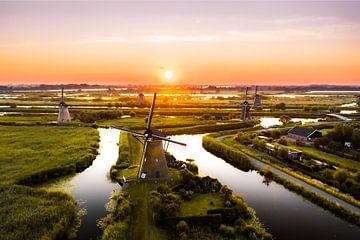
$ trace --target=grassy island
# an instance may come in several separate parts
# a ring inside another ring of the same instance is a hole
[[[127,183],[122,191],[114,195],[111,201],[110,214],[100,222],[104,230],[102,238],[107,239],[250,239],[272,239],[272,237],[261,224],[257,218],[254,211],[249,207],[241,196],[233,195],[231,189],[223,185],[216,179],[198,176],[198,167],[192,163],[176,160],[169,154],[167,154],[168,165],[173,175],[168,179],[135,181]],[[111,170],[111,177],[120,180],[123,176],[132,177],[136,174],[142,145],[130,135],[122,133],[119,149],[120,153],[118,162]]]

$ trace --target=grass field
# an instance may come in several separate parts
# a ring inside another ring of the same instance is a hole
[[[202,120],[198,119],[193,116],[154,116],[152,122],[152,127],[161,129],[163,128],[182,127],[215,123],[216,123],[216,120]],[[99,121],[98,124],[107,126],[112,125],[129,128],[136,129],[141,129],[141,128],[145,129],[146,125],[145,120],[145,116],[135,116],[137,117],[132,117],[120,119],[109,120],[103,121]]]
[[[299,150],[303,151],[306,154],[314,158],[328,163],[333,164],[336,166],[340,166],[340,167],[354,171],[360,169],[360,162],[331,154],[321,151],[313,147],[303,146],[299,146],[293,145],[292,147]]]
[[[2,135],[0,139],[0,182],[7,183],[15,183],[27,177],[41,173],[53,171],[54,177],[62,175],[60,170],[66,168],[65,172],[76,171],[76,163],[81,163],[84,159],[88,160],[95,157],[99,137],[97,130],[91,128],[48,126],[0,126],[0,131]]]
[[[26,239],[30,240],[34,239],[65,239],[69,232],[75,219],[75,204],[71,196],[60,192],[48,192],[46,191],[23,186],[11,185],[13,186],[0,186],[0,238],[3,240],[17,240]]]
[[[218,193],[209,193],[205,194],[194,194],[192,197],[191,201],[184,201],[181,206],[180,211],[180,216],[187,216],[202,215],[206,215],[208,210],[225,207],[224,206],[223,199]]]
[[[0,139],[0,227],[0,238],[5,240],[36,239],[65,239],[72,228],[76,216],[74,199],[69,195],[61,192],[50,192],[25,186],[13,185],[17,183],[29,185],[46,181],[49,179],[72,173],[78,169],[90,164],[96,153],[98,145],[98,131],[92,128],[49,126],[0,126],[0,131],[2,135]]]

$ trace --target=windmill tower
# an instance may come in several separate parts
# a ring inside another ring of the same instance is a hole
[[[58,124],[63,124],[72,122],[71,121],[71,120],[67,104],[64,101],[64,88],[62,88],[61,96],[61,100],[59,105],[58,120]]]
[[[257,94],[258,87],[257,85],[255,89],[254,100],[254,108],[261,108],[262,106],[261,99],[261,95],[259,94]]]
[[[144,179],[160,179],[167,178],[171,176],[171,174],[167,166],[167,162],[165,156],[165,152],[163,146],[162,141],[170,142],[186,146],[186,144],[169,139],[164,136],[161,132],[157,130],[151,129],[151,125],[155,104],[156,96],[155,92],[154,95],[150,110],[146,129],[144,133],[141,133],[134,131],[113,126],[112,128],[127,132],[135,137],[143,143],[143,150],[139,168],[137,176],[137,180]]]
[[[145,103],[145,98],[143,93],[139,93],[138,96],[137,100],[137,104],[139,107],[143,107]]]
[[[251,108],[247,100],[248,88],[249,87],[246,87],[245,94],[245,98],[243,103],[242,104],[242,110],[240,119],[242,120],[246,120],[250,119],[250,108]]]

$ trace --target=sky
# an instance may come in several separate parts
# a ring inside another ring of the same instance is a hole
[[[0,1],[0,84],[36,84],[45,83],[52,84],[75,83],[102,84],[221,84],[296,85],[319,84],[360,85],[360,1],[250,1],[120,1]],[[171,79],[166,79],[163,74],[169,71],[173,73]]]

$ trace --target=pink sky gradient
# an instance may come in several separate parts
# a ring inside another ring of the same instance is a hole
[[[360,2],[270,2],[181,2],[177,1],[165,2],[68,2],[0,2],[0,84],[47,83],[157,84],[163,82],[162,73],[166,68],[174,71],[176,84],[299,84],[343,84],[360,85]]]

